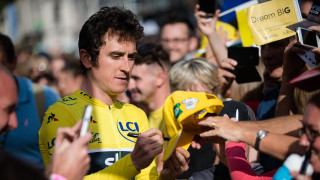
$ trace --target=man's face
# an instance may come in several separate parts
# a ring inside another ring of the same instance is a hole
[[[134,66],[132,72],[131,78],[129,84],[128,89],[131,93],[131,101],[134,103],[143,103],[150,104],[154,96],[156,88],[156,74],[158,71],[156,65],[139,64]]]
[[[72,72],[65,71],[61,71],[59,74],[58,79],[58,87],[60,91],[62,96],[66,96],[71,94],[77,90],[79,90],[81,87],[83,81],[83,77],[80,75],[79,75],[76,77],[73,76]]]
[[[17,126],[17,119],[15,109],[18,100],[17,91],[17,87],[12,77],[11,77],[7,74],[1,70],[0,71],[0,101],[1,99],[0,108],[0,134],[7,131],[11,129],[15,129]]]
[[[282,79],[282,74],[283,70],[282,66],[283,62],[283,56],[285,48],[289,42],[288,39],[285,39],[277,41],[261,46],[261,55],[263,63],[264,63],[266,72],[269,74],[270,78],[275,79],[273,80],[281,81]]]
[[[311,153],[312,153],[310,161],[311,165],[312,165],[315,172],[320,173],[320,136],[312,137],[312,135],[305,135],[308,134],[313,134],[312,132],[316,132],[314,134],[318,134],[319,136],[320,126],[320,110],[317,106],[313,104],[309,104],[306,109],[304,114],[304,118],[303,122],[306,129],[306,132],[310,132],[311,133],[305,133],[301,136],[300,141],[300,145],[306,147],[310,147],[312,144],[312,148]]]
[[[187,24],[181,23],[176,23],[174,24],[166,24],[163,28],[161,34],[161,45],[163,46],[164,50],[168,52],[170,56],[170,61],[173,62],[179,61],[179,60],[183,59],[186,54],[192,51],[190,45],[189,41],[190,41]]]
[[[100,47],[100,52],[97,58],[98,63],[98,67],[90,66],[91,70],[89,72],[92,79],[91,80],[95,89],[94,91],[102,91],[110,96],[114,96],[123,92],[126,90],[130,76],[132,68],[134,64],[134,60],[137,53],[136,48],[136,41],[124,41],[118,42],[118,35],[110,36],[106,35],[104,39],[105,43],[104,45]]]

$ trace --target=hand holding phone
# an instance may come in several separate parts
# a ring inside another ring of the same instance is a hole
[[[91,105],[87,105],[85,108],[82,119],[82,124],[80,132],[80,137],[84,135],[85,135],[86,131],[87,132],[90,121],[91,116],[93,108]]]
[[[255,66],[259,65],[259,49],[255,47],[229,47],[228,50],[228,57],[237,61],[238,65],[236,66],[234,71],[230,71],[237,77],[235,79],[238,84],[244,83],[261,81],[262,80]]]
[[[207,18],[211,18],[215,15],[216,7],[216,0],[200,0],[198,1],[199,7],[200,5],[199,11],[202,11],[206,13],[207,15],[206,19]]]
[[[312,30],[307,29],[300,27],[298,27],[296,31],[297,32],[298,40],[298,41],[300,44],[301,45],[308,48],[316,48],[320,47],[319,37],[318,36],[316,32]]]

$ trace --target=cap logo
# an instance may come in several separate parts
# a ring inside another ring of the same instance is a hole
[[[189,110],[197,108],[196,107],[196,103],[200,101],[199,100],[195,98],[190,98],[188,99],[184,99],[186,100],[182,101],[183,105],[184,103],[186,107],[186,110]]]
[[[183,111],[179,108],[181,104],[179,103],[175,105],[174,108],[174,115],[176,119],[179,117],[179,116]]]
[[[199,112],[194,114],[194,116],[197,120],[199,117],[199,116],[208,111],[205,109],[204,109],[200,111]]]

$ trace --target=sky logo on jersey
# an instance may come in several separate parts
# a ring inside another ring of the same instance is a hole
[[[77,103],[77,98],[75,98],[68,96],[69,97],[65,97],[57,101],[58,102],[59,102],[66,105],[73,105]]]
[[[50,112],[50,116],[48,118],[47,124],[48,124],[53,121],[59,121],[56,117],[55,119],[55,114],[51,113]]]
[[[117,121],[117,127],[118,131],[121,135],[123,137],[127,140],[131,142],[135,142],[134,143],[136,142],[132,140],[127,137],[127,133],[130,132],[139,132],[139,126],[137,122],[121,122]]]
[[[101,149],[89,150],[89,155],[91,159],[90,164],[90,169],[88,173],[89,174],[97,172],[103,169],[112,165],[120,159],[122,158],[131,152],[132,152],[133,148],[124,148],[126,149],[121,149],[119,152],[119,149]]]

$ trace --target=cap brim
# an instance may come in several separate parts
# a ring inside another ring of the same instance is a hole
[[[320,89],[320,83],[317,82],[320,82],[320,70],[318,70],[314,69],[306,72],[293,79],[289,82],[289,84],[303,90],[307,91],[311,91],[315,90]]]
[[[166,149],[165,150],[162,160],[163,161],[164,161],[168,160],[174,151],[177,147],[181,147],[186,150],[188,149],[194,137],[194,134],[192,133],[188,133],[184,131],[180,130],[178,133],[171,138]]]
[[[312,26],[319,26],[319,24],[308,20],[303,20],[303,21],[293,24],[289,26],[287,26],[287,28],[292,30],[295,31],[296,31],[297,27],[301,27],[307,29]]]

